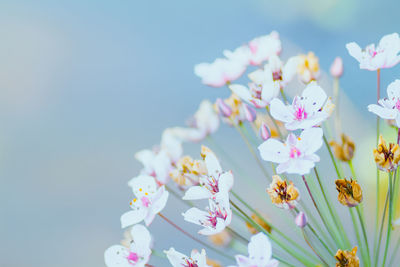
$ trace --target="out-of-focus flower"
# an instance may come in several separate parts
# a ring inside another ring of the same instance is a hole
[[[136,153],[135,156],[136,159],[143,164],[144,168],[140,173],[145,174],[152,176],[156,179],[159,184],[166,184],[169,178],[168,174],[172,167],[171,163],[171,159],[169,158],[168,153],[164,150],[154,151],[156,150],[149,150],[145,149],[147,150],[142,150]]]
[[[389,68],[394,66],[400,62],[400,56],[398,55],[400,51],[400,39],[397,33],[387,35],[383,36],[376,48],[374,43],[369,45],[364,49],[361,49],[357,43],[353,42],[346,44],[346,47],[350,55],[356,59],[360,64],[360,69],[366,69],[372,71],[385,68]]]
[[[265,113],[258,112],[257,115],[256,119],[254,122],[255,127],[261,131],[260,127],[261,129],[262,124],[265,124],[268,128],[270,130],[271,136],[269,137],[279,137],[278,131],[276,127],[272,121],[271,117]],[[276,121],[276,123],[282,132],[285,128],[283,124],[279,121]]]
[[[362,190],[359,184],[354,180],[350,179],[351,180],[343,179],[337,179],[335,182],[337,191],[339,192],[338,197],[338,201],[343,205],[350,207],[354,207],[361,203],[362,199],[363,199]]]
[[[261,218],[254,213],[254,214],[251,215],[252,220],[254,221],[265,230],[269,233],[271,233],[271,226],[267,223]],[[256,234],[259,232],[253,225],[248,222],[246,222],[246,225],[250,233],[255,234]]]
[[[286,209],[290,209],[295,207],[300,198],[298,189],[294,186],[293,182],[289,182],[289,186],[286,181],[287,180],[282,180],[279,175],[273,175],[273,180],[268,189],[267,187],[267,192],[270,197],[273,204],[280,208]]]
[[[223,121],[229,124],[233,123],[237,124],[246,120],[246,116],[244,112],[243,102],[241,100],[236,94],[232,93],[230,97],[226,99],[222,100],[223,99],[218,99],[215,105],[216,110],[218,110],[219,114],[221,114]],[[220,102],[222,101],[223,103]]]
[[[164,251],[170,263],[173,267],[210,267],[206,262],[206,253],[204,249],[203,248],[200,254],[197,250],[192,250],[191,255],[190,257],[187,256],[181,253],[176,251],[174,248],[170,248],[168,251]]]
[[[295,219],[295,223],[298,227],[303,228],[307,225],[308,219],[307,221],[307,217],[304,212],[300,211],[297,215]]]
[[[350,251],[344,251],[340,249],[337,252],[335,256],[335,258],[337,262],[335,266],[338,267],[359,267],[359,259],[356,254],[357,252],[357,246],[356,246]]]
[[[313,52],[309,52],[307,55],[303,54],[299,55],[298,58],[299,61],[297,71],[302,82],[306,83],[306,84],[312,81],[316,81],[319,76],[320,72],[319,64],[318,59]]]
[[[242,85],[238,84],[233,84],[229,86],[232,91],[242,99],[247,102],[252,104],[255,108],[264,108],[269,104],[271,100],[278,96],[279,92],[279,84],[274,84],[273,82],[270,86],[266,87],[266,84],[262,84],[250,83],[248,88]]]
[[[389,146],[387,146],[385,141],[382,136],[383,135],[380,135],[377,149],[373,150],[374,159],[376,163],[378,168],[383,171],[390,172],[396,169],[399,163],[400,159],[400,154],[399,145],[397,144],[389,143]]]
[[[208,236],[208,238],[214,245],[218,246],[222,246],[224,247],[229,245],[232,239],[232,238],[228,231],[227,230],[223,230],[223,231],[217,234]]]
[[[175,165],[175,167],[169,174],[173,181],[182,187],[191,186],[199,182],[199,177],[207,174],[207,169],[203,160],[194,160],[189,156],[185,156],[178,160],[178,161]]]
[[[281,46],[281,42],[279,38],[279,34],[274,31],[267,35],[266,35],[255,38],[249,42],[249,46],[251,54],[250,57],[250,64],[255,65],[260,65],[264,61],[268,60],[272,55],[277,55],[281,52],[282,48]]]
[[[229,202],[229,192],[233,185],[233,175],[231,171],[223,172],[219,162],[215,154],[209,149],[203,148],[202,151],[202,155],[204,155],[204,160],[207,171],[207,175],[199,176],[199,186],[193,186],[188,189],[183,197],[184,200],[194,200],[211,198],[220,201]]]
[[[333,150],[335,157],[341,160],[346,162],[352,160],[352,159],[354,155],[355,145],[353,141],[346,135],[341,133],[341,137],[342,143],[340,144],[335,141],[330,141],[329,143],[333,148]]]
[[[262,123],[260,127],[259,134],[262,139],[263,140],[265,141],[271,137],[271,132],[267,125],[264,123]]]
[[[207,257],[207,261],[206,261],[209,266],[212,267],[223,267],[223,265],[219,262],[215,260],[208,258]]]
[[[207,135],[216,132],[219,126],[219,119],[218,115],[215,110],[212,103],[208,100],[203,100],[200,104],[198,109],[190,122],[190,125],[199,131],[199,138],[193,139],[189,141],[196,142],[203,140]]]
[[[183,128],[179,127],[175,127],[171,128],[168,128],[164,130],[162,136],[160,145],[162,150],[166,151],[168,155],[171,160],[171,162],[175,163],[182,156],[183,150],[182,144],[183,140],[182,141],[182,136],[187,135],[187,133],[182,133]]]
[[[343,62],[341,57],[336,57],[333,62],[330,68],[330,74],[335,78],[340,78],[342,76],[343,72]]]
[[[218,202],[212,199],[209,199],[209,205],[206,209],[206,211],[193,207],[188,210],[182,214],[185,220],[192,223],[205,227],[198,232],[199,234],[206,235],[213,235],[219,233],[225,229],[231,222],[232,216],[232,212],[230,209],[229,204],[222,202]]]
[[[274,267],[278,266],[279,262],[272,258],[272,247],[270,242],[267,236],[263,233],[259,233],[252,236],[250,241],[248,245],[248,252],[249,256],[248,257],[241,255],[236,255],[236,259],[237,267],[251,267],[255,266],[270,267]]]
[[[131,230],[132,241],[128,248],[120,245],[116,245],[112,246],[106,250],[104,255],[106,267],[144,267],[149,260],[151,253],[151,237],[149,232],[145,226],[141,225],[134,225]]]
[[[275,89],[276,86],[280,89],[284,88],[294,77],[296,74],[300,61],[299,57],[295,56],[288,59],[285,65],[277,55],[272,55],[269,60],[268,64],[265,65],[263,69],[259,69],[253,72],[248,75],[249,77],[254,83],[263,85],[263,88],[270,91]]]
[[[133,199],[130,203],[132,210],[125,213],[121,216],[121,224],[122,228],[136,224],[144,220],[146,226],[150,225],[154,218],[165,206],[168,199],[169,193],[166,191],[164,185],[157,189],[156,182],[152,176],[140,175],[132,179],[128,184],[131,187],[136,198]]]
[[[303,131],[299,137],[296,137],[293,133],[289,134],[285,143],[279,141],[271,138],[261,144],[258,148],[260,152],[261,156],[264,160],[274,162],[279,164],[276,170],[278,174],[285,172],[288,173],[294,173],[302,175],[309,173],[310,169],[314,167],[316,162],[317,162],[321,159],[315,153],[322,145],[323,141],[322,140],[323,132],[321,128],[311,128]]]
[[[387,92],[388,98],[381,99],[377,102],[381,105],[372,104],[368,106],[368,110],[373,113],[384,119],[394,119],[396,122],[396,126],[400,128],[400,80],[397,79],[393,82],[387,87]]]
[[[243,109],[246,120],[250,122],[254,122],[256,119],[257,113],[255,109],[250,106],[246,104],[243,104]]]
[[[271,115],[276,119],[285,123],[285,127],[289,130],[306,129],[320,124],[329,117],[330,113],[329,108],[324,108],[324,105],[327,101],[327,96],[323,89],[315,82],[311,82],[304,90],[301,96],[295,96],[291,105],[285,105],[280,99],[276,98],[271,101],[270,110],[271,108]]]

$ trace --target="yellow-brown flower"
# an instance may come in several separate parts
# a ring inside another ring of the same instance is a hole
[[[189,156],[185,156],[180,158],[176,164],[175,167],[169,174],[172,179],[176,183],[181,186],[190,186],[197,183],[199,176],[207,174],[207,170],[204,161],[198,160],[194,160]]]
[[[339,249],[336,254],[335,257],[336,261],[337,259],[336,267],[359,267],[359,259],[356,254],[357,252],[357,246],[350,251],[344,251]]]
[[[339,179],[335,181],[337,191],[339,192],[338,196],[338,200],[341,204],[349,207],[353,207],[358,205],[362,200],[363,199],[362,190],[359,184],[354,180],[350,179],[351,180],[343,179]]]
[[[273,175],[273,180],[268,189],[267,187],[267,192],[269,195],[273,204],[280,208],[287,209],[293,208],[297,203],[299,199],[299,192],[292,182],[287,183],[286,180],[282,180],[279,175]]]
[[[219,246],[225,247],[226,246],[231,242],[232,238],[228,231],[226,230],[225,230],[221,232],[213,235],[208,236],[208,238],[214,245]]]
[[[222,267],[221,263],[215,260],[208,258],[206,260],[207,265],[213,267]]]
[[[355,149],[355,145],[353,141],[347,136],[343,133],[341,136],[342,143],[340,144],[335,141],[332,141],[329,143],[331,147],[332,146],[335,157],[342,161],[349,161],[353,158]]]
[[[305,83],[309,83],[309,82],[317,79],[319,75],[319,64],[318,59],[313,52],[309,52],[307,55],[303,54],[299,55],[299,62],[297,71],[300,76],[301,80]]]
[[[399,163],[400,159],[400,153],[399,146],[400,145],[391,143],[387,146],[385,141],[381,135],[379,138],[378,148],[373,150],[374,159],[379,169],[385,171],[390,172],[396,169]]]
[[[269,233],[271,232],[271,226],[265,222],[258,216],[256,214],[252,214],[251,217],[253,220],[265,230]],[[250,233],[255,234],[257,234],[259,231],[250,224],[251,223],[246,222],[246,225]]]

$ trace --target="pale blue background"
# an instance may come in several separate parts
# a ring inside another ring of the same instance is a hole
[[[136,1],[22,1],[14,0],[0,2],[0,211],[0,266],[64,267],[90,267],[103,266],[103,252],[108,246],[118,243],[122,234],[119,224],[119,217],[127,208],[131,193],[126,183],[141,167],[133,160],[134,151],[157,144],[162,130],[169,126],[182,125],[203,98],[215,99],[218,95],[226,95],[227,91],[204,87],[193,73],[193,64],[204,61],[211,61],[226,48],[232,49],[256,36],[278,30],[282,38],[305,50],[313,50],[320,58],[321,67],[327,69],[336,55],[342,56],[347,69],[341,84],[361,109],[375,100],[375,73],[359,70],[355,61],[347,55],[344,44],[354,40],[363,45],[377,41],[382,35],[399,30],[398,12],[400,4],[396,1],[345,0],[341,1],[231,1]],[[190,248],[183,246],[187,240],[166,226],[158,219],[152,227],[159,249],[166,248],[171,244],[188,252]],[[400,68],[383,72],[383,86],[387,85]],[[179,210],[173,207],[164,213],[177,215]]]

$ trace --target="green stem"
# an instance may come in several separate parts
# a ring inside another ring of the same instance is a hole
[[[374,243],[374,251],[376,252],[377,247],[379,241],[378,240],[379,217],[380,197],[379,199],[380,193],[380,173],[378,168],[377,167],[376,174],[376,211],[375,222]],[[376,144],[378,145],[379,141],[380,129],[380,118],[381,117],[377,116],[376,125]],[[377,72],[377,104],[380,98],[380,69],[378,69]],[[379,255],[375,255],[375,262]]]
[[[364,264],[366,265],[364,266],[369,266],[368,263],[368,258],[366,253],[365,252],[364,246],[361,245],[362,243],[359,231],[357,224],[357,221],[354,212],[355,211],[351,208],[349,208],[349,213],[350,213],[353,226],[355,234],[356,234],[357,241],[359,245],[360,249],[361,247],[361,252]]]
[[[393,205],[393,180],[396,175],[397,174],[392,175],[392,173],[390,173],[389,178],[389,182],[388,180],[389,186],[389,211],[387,229],[387,235],[385,248],[383,262],[382,266],[385,266],[389,246],[391,237],[392,225]]]
[[[375,250],[374,257],[375,259],[374,266],[377,266],[380,254],[380,248],[382,237],[383,228],[386,215],[386,211],[388,203],[389,195],[387,193],[385,202],[380,227],[379,234],[377,237],[377,243],[375,248],[373,249]]]
[[[366,248],[366,250],[368,258],[368,264],[370,267],[371,263],[370,252],[368,243],[368,239],[366,231],[363,217],[360,211],[360,207],[358,205],[356,208],[357,214],[359,219],[363,234],[365,244]]]

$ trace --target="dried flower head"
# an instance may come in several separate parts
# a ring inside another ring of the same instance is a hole
[[[194,160],[189,156],[185,156],[180,158],[176,164],[175,167],[169,174],[173,181],[180,186],[190,186],[198,183],[198,179],[200,175],[207,175],[207,170],[204,161],[200,160]]]
[[[335,257],[336,261],[337,259],[336,267],[358,267],[359,265],[359,259],[356,255],[357,250],[357,246],[356,246],[350,251],[344,251],[339,249],[336,254]]]
[[[351,180],[343,179],[339,179],[335,181],[337,191],[339,192],[338,196],[338,200],[341,204],[349,207],[353,207],[358,205],[362,200],[363,199],[362,190],[359,184],[354,180],[350,179]]]
[[[267,192],[270,197],[273,204],[280,208],[287,209],[293,208],[297,203],[299,199],[299,193],[298,189],[294,186],[293,182],[289,182],[289,185],[286,180],[282,180],[280,176],[274,174],[273,180],[270,186],[267,190]]]
[[[213,244],[217,246],[221,246],[223,247],[228,246],[232,239],[232,238],[228,231],[225,230],[221,232],[214,235],[208,236],[208,238]]]
[[[343,134],[341,136],[342,143],[340,144],[335,141],[332,141],[329,143],[331,147],[332,146],[335,157],[343,161],[350,161],[353,157],[354,155],[355,145],[354,143],[347,135]]]
[[[301,80],[305,83],[309,83],[309,82],[317,79],[319,75],[319,64],[318,59],[313,52],[309,52],[307,55],[303,54],[299,55],[299,62],[297,71],[299,75]]]
[[[378,148],[373,150],[374,159],[377,165],[380,170],[390,172],[397,168],[398,165],[400,160],[400,153],[399,146],[400,145],[391,143],[387,146],[385,141],[381,135],[379,138]]]
[[[271,233],[271,226],[263,220],[258,216],[256,214],[252,214],[251,217],[255,222],[268,232]],[[259,232],[256,228],[253,227],[250,223],[246,222],[246,225],[250,233],[255,234]]]

